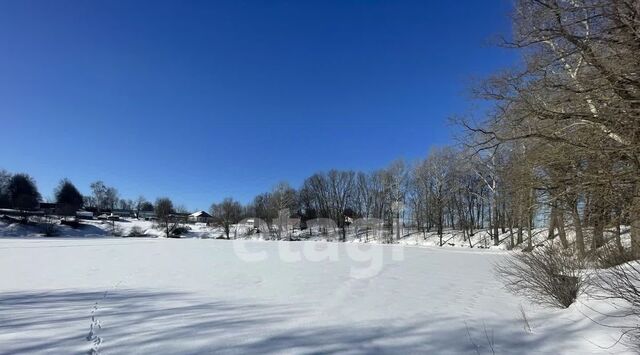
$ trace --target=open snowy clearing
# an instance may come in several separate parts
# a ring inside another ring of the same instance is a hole
[[[543,309],[505,291],[493,275],[492,265],[505,256],[506,252],[487,250],[395,246],[352,243],[233,241],[197,239],[145,239],[96,237],[92,238],[0,238],[0,353],[85,353],[92,349],[105,354],[130,353],[306,353],[329,352],[352,353],[492,353],[492,346],[495,353],[620,353],[626,350],[621,344],[607,350],[597,346],[609,346],[618,338],[619,330],[602,327],[585,318],[583,312],[606,323],[604,318],[580,303],[567,310]],[[519,305],[524,307],[532,329],[531,333],[525,331]],[[605,307],[593,301],[584,300],[591,307]]]

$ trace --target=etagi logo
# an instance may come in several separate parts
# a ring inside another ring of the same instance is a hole
[[[265,244],[243,239],[232,240],[235,255],[244,262],[255,263],[263,262],[271,258],[276,258],[284,263],[313,262],[321,263],[326,262],[345,263],[349,265],[351,278],[364,279],[376,276],[381,272],[386,261],[400,261],[404,259],[404,248],[397,245],[385,245],[362,243],[348,243],[317,241],[313,242],[303,242],[277,243],[275,249],[270,248],[264,249]],[[385,232],[382,220],[371,218],[364,218],[353,221],[350,230],[362,240],[383,240]],[[239,228],[254,228],[261,232],[268,231],[275,229],[278,235],[288,227],[280,224],[284,219],[280,217],[270,226],[265,222],[257,218],[246,218],[238,224]],[[307,221],[307,227],[317,231],[338,230],[337,224],[332,220],[323,218]],[[280,216],[286,215],[288,218],[288,211],[281,211]],[[394,228],[401,228],[400,223],[396,222]],[[392,235],[401,235],[394,231]]]

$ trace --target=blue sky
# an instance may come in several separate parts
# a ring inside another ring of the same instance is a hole
[[[332,168],[369,170],[380,168],[400,157],[410,160],[425,156],[431,146],[449,144],[456,129],[448,124],[447,117],[469,111],[468,90],[471,79],[482,77],[515,62],[515,54],[490,44],[492,37],[510,34],[508,1],[155,1],[4,1],[0,2],[0,82],[0,168],[32,174],[44,196],[50,196],[59,179],[68,177],[86,194],[92,181],[100,179],[127,198],[168,196],[191,209],[208,209],[211,203],[230,195],[245,203],[284,179],[297,187],[307,175]]]

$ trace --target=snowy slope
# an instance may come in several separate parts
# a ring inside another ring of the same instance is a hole
[[[129,236],[134,228],[145,237],[164,237],[165,233],[163,229],[154,222],[132,219],[122,219],[115,223],[116,233],[114,234],[113,221],[85,220],[81,221],[82,228],[72,228],[68,226],[58,224],[56,238],[79,237]],[[443,247],[505,250],[509,249],[511,236],[508,231],[499,236],[500,244],[494,247],[489,231],[485,229],[475,231],[474,235],[467,239],[462,231],[446,229],[443,234]],[[409,228],[402,228],[401,239],[394,242],[400,244],[410,246],[440,246],[440,239],[435,231],[423,233]],[[42,237],[42,229],[34,225],[25,226],[19,223],[10,224],[0,219],[0,237]],[[180,225],[188,230],[180,236],[184,238],[191,238],[212,239],[224,237],[223,229],[219,227],[208,226],[201,223]],[[336,229],[329,236],[316,233],[311,233],[307,230],[296,230],[290,235],[296,239],[314,241],[341,241],[340,231]],[[273,239],[274,235],[254,234],[248,234],[246,226],[242,225],[235,226],[231,225],[230,238],[250,240],[266,240]],[[364,237],[363,233],[356,235],[357,229],[353,227],[347,228],[346,237],[347,242],[374,244],[383,244],[383,238]],[[533,246],[544,244],[547,240],[548,232],[547,228],[537,228],[532,231]],[[520,250],[528,246],[528,232],[523,232],[524,243],[514,246],[513,250]],[[622,230],[622,239],[625,244],[630,244],[629,228],[625,226]],[[570,244],[574,241],[575,235],[571,229],[567,229],[567,238]],[[590,245],[590,230],[585,228],[585,244]],[[613,239],[613,230],[606,230],[605,239]],[[282,237],[287,240],[287,235]],[[556,236],[556,242],[560,241]]]
[[[81,220],[81,228],[74,228],[56,223],[56,238],[79,237],[108,237],[114,235],[114,224],[117,231],[117,235],[125,236],[129,236],[133,228],[137,228],[143,235],[140,237],[160,237],[165,235],[164,230],[155,223],[150,221],[131,219],[122,219],[116,222],[97,220]],[[5,237],[26,237],[30,238],[39,237],[43,237],[42,229],[36,225],[25,225],[18,223],[9,223],[5,221],[0,221],[0,238]],[[216,238],[223,234],[221,228],[207,226],[203,224],[190,224],[186,225],[189,230],[182,236],[189,238]]]
[[[93,347],[106,354],[143,353],[309,353],[326,352],[355,353],[491,353],[491,345],[497,354],[538,353],[553,354],[620,353],[626,349],[619,345],[607,350],[597,347],[612,345],[619,330],[599,326],[584,317],[581,312],[588,312],[599,321],[603,318],[582,305],[563,310],[542,309],[504,291],[492,272],[493,264],[506,255],[501,251],[451,248],[447,249],[350,243],[229,241],[197,239],[62,238],[2,238],[0,244],[0,353],[85,353]],[[534,332],[525,332],[520,313],[520,304],[525,310]],[[592,301],[582,300],[589,306],[599,306]]]

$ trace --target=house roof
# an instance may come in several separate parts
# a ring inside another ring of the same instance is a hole
[[[201,210],[194,213],[190,214],[190,217],[211,217],[211,215],[206,212]]]

